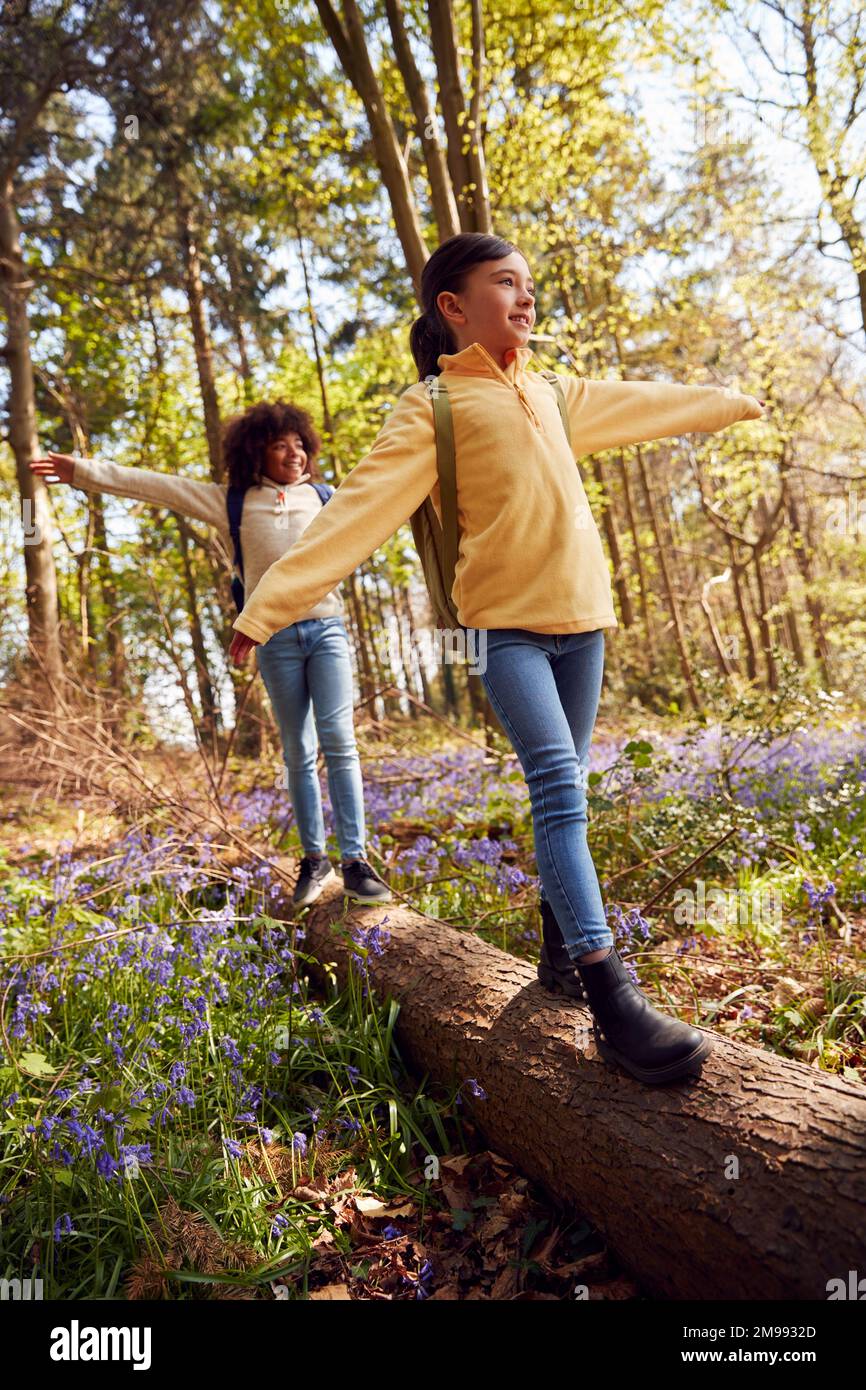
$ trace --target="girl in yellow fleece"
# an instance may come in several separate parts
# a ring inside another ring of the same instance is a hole
[[[452,598],[475,650],[483,653],[481,680],[524,770],[530,797],[542,897],[544,945],[538,974],[546,986],[588,1001],[601,1053],[646,1083],[666,1082],[699,1069],[711,1046],[709,1035],[657,1011],[631,978],[613,943],[586,837],[588,755],[604,670],[604,628],[616,626],[609,570],[577,466],[578,458],[603,449],[695,431],[713,432],[763,413],[756,398],[724,388],[651,382],[588,380],[561,373],[571,434],[569,447],[552,385],[528,366],[535,356],[527,344],[535,319],[535,291],[527,261],[512,243],[487,234],[460,234],[444,242],[428,260],[421,278],[422,314],[409,335],[420,381],[404,391],[374,444],[292,548],[266,571],[236,621],[231,656],[241,664],[255,643],[265,643],[353,571],[429,497],[441,521],[432,398],[426,380],[443,374],[452,408],[457,468],[457,509],[460,538]]]

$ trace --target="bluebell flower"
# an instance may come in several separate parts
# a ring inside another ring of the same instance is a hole
[[[72,1223],[71,1216],[67,1213],[57,1218],[54,1225],[54,1239],[55,1243],[59,1243],[65,1234],[75,1234],[75,1229]]]

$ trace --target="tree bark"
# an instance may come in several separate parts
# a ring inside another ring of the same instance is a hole
[[[802,525],[790,467],[790,450],[785,446],[780,466],[780,476],[786,513],[791,533],[794,556],[800,572],[811,635],[826,688],[830,689],[833,683],[830,651],[825,634],[825,621],[822,604],[817,596],[815,578],[812,567],[811,548]]]
[[[40,455],[37,435],[34,376],[30,348],[30,328],[27,300],[32,287],[22,255],[19,224],[15,205],[12,169],[3,172],[0,194],[0,291],[7,319],[7,337],[2,349],[9,375],[9,444],[15,459],[19,490],[23,505],[25,588],[30,642],[44,669],[49,684],[42,687],[44,700],[54,702],[53,692],[63,677],[63,665],[59,636],[57,583],[53,555],[53,531],[47,484],[30,470],[29,463]]]
[[[430,186],[432,207],[440,243],[459,232],[460,228],[456,202],[449,178],[444,151],[439,141],[436,120],[435,107],[431,104],[426,84],[419,70],[406,31],[402,0],[385,0],[385,7],[394,44],[395,55],[412,108],[424,156]]]
[[[633,548],[634,562],[638,578],[641,610],[646,640],[647,668],[651,672],[656,666],[655,633],[648,601],[648,588],[629,476],[629,461],[624,453],[620,452],[621,473],[626,510]]]
[[[369,981],[381,997],[390,993],[401,1006],[394,1033],[407,1064],[446,1085],[474,1078],[487,1095],[477,1100],[465,1084],[460,1095],[487,1142],[561,1201],[576,1206],[602,1230],[619,1257],[656,1296],[675,1299],[827,1299],[827,1281],[862,1267],[866,1227],[866,1089],[836,1076],[719,1035],[700,1076],[664,1087],[644,1086],[597,1055],[587,1008],[549,996],[536,981],[534,967],[466,932],[432,921],[399,904],[387,906],[387,940],[381,955],[367,954]],[[332,888],[309,911],[303,950],[336,966],[337,980],[344,985],[356,945],[344,938],[347,927],[381,925],[385,914],[356,908],[341,925],[342,896]],[[288,921],[293,913],[287,896],[268,910]],[[323,983],[324,971],[309,967]]]
[[[593,456],[591,463],[594,478],[602,492],[601,509],[601,517],[613,568],[613,581],[619,602],[622,623],[625,628],[632,627],[634,620],[633,608],[628,587],[628,577],[622,553],[616,521],[613,510],[613,499],[608,487],[603,464],[597,456]]]
[[[355,0],[343,0],[343,20],[330,0],[316,0],[316,7],[343,69],[365,108],[377,163],[389,197],[397,233],[416,292],[420,296],[420,278],[428,253],[405,162],[384,95],[372,64],[364,30],[364,21]]]
[[[186,204],[178,183],[178,225],[184,265],[185,285],[204,415],[205,428],[212,479],[221,484],[224,478],[221,438],[221,422],[213,366],[213,353],[206,313],[197,230],[191,208]]]
[[[661,531],[661,521],[641,447],[637,446],[636,451],[641,479],[656,546],[661,573],[669,610],[673,623],[683,680],[694,708],[700,712],[702,705],[696,686],[686,643],[685,627],[679,602],[674,589],[671,572]]]
[[[474,81],[473,101],[468,109],[461,76],[452,0],[428,0],[427,8],[447,143],[447,162],[456,198],[461,231],[492,232],[483,150],[481,141],[479,104],[483,79],[483,29],[480,10],[473,5],[472,50]]]
[[[198,611],[198,596],[189,551],[191,533],[186,518],[174,511],[173,516],[178,528],[191,642],[202,714],[201,737],[204,746],[215,751],[215,741],[218,725],[218,711],[214,683],[210,669],[204,637]]]
[[[747,675],[751,681],[756,681],[758,668],[756,649],[743,594],[743,565],[738,562],[734,539],[728,534],[725,538],[730,556],[734,591],[738,616],[743,637],[745,651]]]

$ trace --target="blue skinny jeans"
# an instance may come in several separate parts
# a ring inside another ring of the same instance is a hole
[[[541,896],[550,902],[571,959],[614,944],[613,934],[607,922],[597,875],[587,844],[587,794],[588,754],[601,691],[604,661],[604,629],[560,635],[510,628],[482,630],[487,640],[472,629],[481,678],[491,704],[518,757],[529,789]]]
[[[342,861],[365,858],[365,824],[362,776],[353,723],[353,678],[348,636],[341,616],[301,620],[277,632],[256,650],[259,668],[268,691],[280,732],[291,802],[305,855],[325,855],[326,835],[317,767],[318,737],[325,757],[330,798]]]

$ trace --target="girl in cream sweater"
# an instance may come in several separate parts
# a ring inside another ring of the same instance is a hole
[[[289,793],[303,850],[292,902],[298,908],[314,902],[335,874],[327,853],[317,762],[317,732],[322,745],[339,844],[344,892],[356,902],[374,904],[390,901],[390,890],[365,858],[365,824],[362,777],[353,724],[353,674],[342,600],[335,584],[274,633],[258,653],[258,662],[280,730]],[[324,504],[311,482],[318,478],[316,457],[322,445],[308,412],[290,403],[262,401],[227,423],[223,439],[223,459],[229,483],[244,493],[239,536],[245,593],[250,594],[273,563],[294,548]],[[205,522],[216,529],[230,553],[232,548],[227,506],[227,484],[201,481],[141,468],[124,467],[103,459],[82,459],[53,452],[30,464],[32,471],[53,482],[150,502]]]

